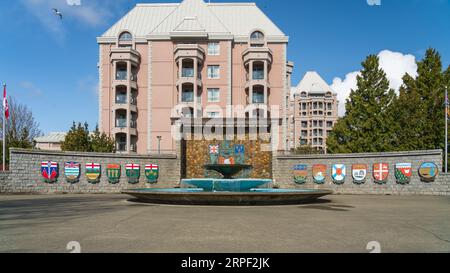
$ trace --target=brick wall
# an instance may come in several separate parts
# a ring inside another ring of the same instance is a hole
[[[428,151],[401,152],[389,153],[340,154],[336,155],[323,155],[289,156],[281,155],[273,157],[273,176],[275,184],[281,188],[322,189],[330,189],[339,194],[390,194],[395,195],[412,194],[435,195],[450,195],[450,176],[441,174],[436,178],[435,182],[429,183],[422,182],[418,174],[418,169],[423,162],[434,162],[442,170],[442,150],[430,150]],[[413,168],[413,175],[409,184],[405,185],[397,184],[394,172],[396,163],[411,163]],[[381,185],[374,183],[372,166],[377,163],[389,163],[389,176],[387,184]],[[359,185],[353,183],[351,169],[353,164],[368,164],[368,172],[365,184]],[[323,164],[327,165],[327,179],[324,185],[318,185],[313,182],[312,169],[312,164]],[[308,167],[308,179],[305,185],[299,185],[294,183],[293,174],[293,167],[297,164],[306,164]],[[333,182],[331,176],[332,164],[346,164],[346,178],[344,185],[338,185]]]
[[[142,188],[172,188],[179,185],[180,181],[180,168],[179,151],[174,155],[150,155],[146,156],[90,153],[76,153],[44,151],[35,151],[16,149],[10,150],[10,162],[11,172],[0,174],[0,192],[5,193],[38,193],[42,194],[61,193],[118,193],[125,189]],[[40,165],[42,161],[54,161],[58,163],[59,167],[59,177],[56,183],[49,184],[42,181],[40,170]],[[81,173],[79,183],[71,184],[66,181],[64,173],[64,163],[72,161],[81,163]],[[100,182],[96,184],[87,183],[85,172],[85,163],[97,163],[101,164],[101,175]],[[117,184],[112,184],[108,182],[106,174],[106,165],[113,163],[121,164],[122,168],[121,181]],[[130,163],[140,164],[141,170],[141,176],[138,184],[129,184],[125,172],[125,165]],[[158,164],[160,169],[159,181],[156,185],[152,185],[146,182],[144,171],[145,164]]]

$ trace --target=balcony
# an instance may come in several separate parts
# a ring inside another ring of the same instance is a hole
[[[175,57],[176,62],[177,62],[182,58],[196,58],[201,66],[202,63],[203,64],[205,57],[205,52],[203,48],[202,48],[197,44],[180,44],[175,47],[174,51]]]
[[[111,61],[130,61],[135,64],[138,65],[140,64],[141,56],[139,52],[131,48],[112,48],[111,51],[110,55]]]
[[[266,61],[269,63],[267,64],[272,64],[273,60],[273,55],[272,50],[267,47],[259,47],[253,48],[255,47],[250,47],[243,52],[242,57],[243,55],[244,64],[247,65],[251,61]]]
[[[127,95],[125,94],[118,94],[117,96],[116,94],[115,104],[117,104],[122,105],[127,104]]]

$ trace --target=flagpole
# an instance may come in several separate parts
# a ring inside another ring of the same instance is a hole
[[[448,173],[448,112],[449,108],[448,93],[448,88],[446,87],[445,95],[446,99],[445,106],[445,173]]]
[[[3,100],[3,154],[2,152],[3,158],[2,157],[3,163],[3,172],[5,172],[6,168],[5,166],[6,162],[6,126],[6,115],[4,101],[4,97]],[[4,90],[6,90],[6,84],[4,84]]]

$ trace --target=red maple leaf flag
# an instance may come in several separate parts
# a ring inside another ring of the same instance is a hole
[[[6,86],[7,85],[4,85],[3,100],[3,105],[5,117],[7,119],[9,119],[9,108],[7,99]]]

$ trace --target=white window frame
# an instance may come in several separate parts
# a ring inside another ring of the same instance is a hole
[[[208,55],[211,56],[219,56],[220,54],[220,43],[218,42],[212,42],[208,43]],[[211,49],[211,46],[213,46],[213,49]]]
[[[220,79],[220,66],[218,65],[208,65],[207,72],[208,79]],[[217,75],[210,73],[213,71],[209,70],[213,68],[216,67],[217,69]]]
[[[220,89],[218,88],[207,88],[207,91],[208,103],[219,103],[220,101]],[[212,99],[211,100],[210,91],[217,91],[217,96],[216,100]]]

